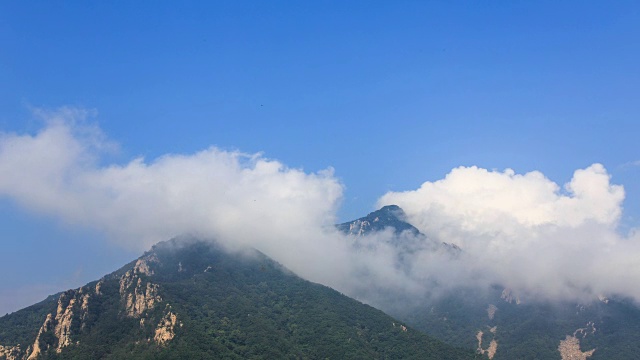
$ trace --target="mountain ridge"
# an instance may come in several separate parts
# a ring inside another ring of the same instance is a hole
[[[640,346],[635,339],[640,338],[640,308],[632,301],[614,296],[600,296],[584,303],[523,298],[508,287],[501,284],[493,284],[489,289],[462,287],[453,289],[437,297],[424,299],[417,305],[413,299],[394,292],[391,303],[377,302],[378,308],[440,339],[455,345],[474,349],[494,360],[527,359],[559,359],[563,360],[586,359],[636,359]],[[388,221],[386,226],[373,227],[366,223],[373,221],[372,213],[366,217],[338,225],[338,229],[355,238],[372,235],[377,231],[391,230],[395,238],[386,242],[394,245],[400,255],[416,248],[415,241],[419,244],[427,242],[427,237],[422,232],[411,238],[401,237],[402,232],[407,226],[401,223],[406,220],[404,213],[393,207],[389,214],[400,214],[396,220]],[[450,261],[462,261],[457,255],[465,251],[453,244],[442,243],[442,247],[452,250]],[[420,250],[438,251],[438,248],[421,246]],[[396,222],[403,225],[395,229],[388,229]]]
[[[49,298],[42,302],[0,318],[0,359],[166,359],[210,357],[245,358],[294,358],[298,359],[337,358],[375,359],[380,358],[471,359],[477,356],[471,351],[454,348],[419,332],[378,310],[347,297],[330,288],[304,280],[256,250],[230,252],[214,242],[204,242],[192,238],[172,240],[156,244],[139,258],[98,280],[79,288],[62,292],[57,299]]]

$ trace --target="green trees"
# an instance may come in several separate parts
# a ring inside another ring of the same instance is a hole
[[[215,246],[200,242],[181,244],[174,241],[154,246],[152,253],[155,260],[150,264],[153,274],[139,274],[140,282],[151,281],[158,286],[158,294],[162,300],[155,307],[145,310],[139,318],[126,315],[120,280],[125,273],[133,268],[134,263],[102,279],[100,296],[92,296],[86,313],[72,330],[72,345],[65,347],[61,353],[50,351],[42,355],[44,359],[335,359],[471,359],[477,356],[471,351],[454,348],[407,327],[378,310],[347,297],[330,288],[303,280],[260,253],[228,253]],[[47,313],[55,312],[56,299],[0,319],[0,339],[8,339],[26,344],[32,343]],[[153,340],[157,325],[169,310],[177,316],[174,338],[162,346]],[[96,288],[94,282],[85,288]],[[58,339],[51,338],[52,345]]]

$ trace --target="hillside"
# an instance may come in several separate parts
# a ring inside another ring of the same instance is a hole
[[[253,359],[469,359],[477,357],[473,351],[457,349],[429,337],[371,307],[349,298],[327,287],[303,280],[257,251],[227,252],[217,245],[189,239],[161,242],[135,261],[97,281],[52,297],[38,304],[0,318],[0,359],[199,359],[204,358]]]
[[[490,289],[472,288],[459,288],[437,297],[416,301],[408,295],[403,299],[398,293],[383,289],[377,289],[383,294],[376,294],[376,299],[385,299],[385,295],[392,294],[393,302],[378,302],[377,306],[388,313],[435,337],[454,345],[476,350],[495,360],[526,359],[590,360],[607,359],[637,359],[640,352],[640,309],[633,301],[613,296],[596,298],[582,303],[563,301],[545,301],[523,298],[500,284],[495,284]],[[398,206],[386,206],[362,218],[338,225],[338,229],[356,239],[384,230],[393,232],[397,237],[392,241],[400,254],[405,253],[408,246],[416,249],[416,243],[433,244],[428,238],[405,220],[404,212]],[[440,248],[449,249],[452,254],[463,250],[452,244],[442,243]],[[400,235],[407,230],[416,236],[407,238]],[[451,261],[461,261],[453,255]]]

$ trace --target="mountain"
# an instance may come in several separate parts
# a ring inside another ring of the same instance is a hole
[[[377,232],[388,230],[392,232],[394,236],[390,238],[392,244],[399,249],[409,253],[422,249],[429,248],[434,251],[441,250],[446,251],[455,256],[461,249],[456,245],[444,242],[439,244],[429,239],[414,226],[407,222],[405,213],[398,205],[388,205],[370,213],[366,216],[352,221],[336,225],[337,229],[346,234],[356,238],[374,234]]]
[[[474,351],[455,348],[432,338],[381,312],[324,286],[303,280],[263,254],[254,250],[230,251],[215,243],[183,238],[157,244],[142,256],[118,270],[80,288],[54,295],[37,304],[0,318],[0,359],[200,359],[209,358],[242,359],[466,359],[478,358]]]
[[[426,331],[431,335],[456,345],[483,351],[492,359],[560,359],[564,360],[583,359],[637,359],[640,352],[640,309],[632,300],[617,298],[602,298],[582,303],[565,301],[548,301],[522,299],[503,287],[495,286],[488,290],[458,289],[437,300],[425,302],[420,306],[390,313],[395,317],[403,319],[416,328]]]
[[[564,360],[583,359],[637,359],[640,349],[640,308],[631,300],[605,296],[582,303],[563,301],[544,301],[522,298],[500,284],[496,284],[488,289],[458,288],[438,297],[421,299],[404,298],[394,289],[384,293],[384,289],[377,289],[376,299],[384,299],[388,295],[394,302],[376,302],[378,307],[395,317],[431,335],[454,345],[476,350],[494,360],[525,359],[560,359]],[[338,229],[355,238],[374,236],[379,230],[394,233],[396,238],[382,240],[395,245],[399,254],[407,254],[407,248],[416,248],[416,243],[429,243],[428,238],[407,222],[403,211],[398,206],[387,206],[360,219],[338,225]],[[433,252],[445,247],[453,254],[463,251],[455,245],[443,243],[440,248],[431,246]],[[456,256],[452,256],[451,261],[461,261]],[[412,236],[404,236],[408,231]]]
[[[361,236],[390,228],[397,236],[406,231],[415,236],[420,234],[419,230],[412,225],[405,221],[406,216],[403,210],[398,205],[388,205],[363,217],[353,221],[337,225],[335,226],[343,232],[350,235]]]

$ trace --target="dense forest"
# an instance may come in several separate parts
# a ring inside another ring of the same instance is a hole
[[[378,310],[347,297],[327,287],[303,280],[259,252],[228,253],[215,246],[200,242],[191,242],[186,245],[173,241],[157,245],[143,257],[147,259],[145,271],[135,272],[135,262],[97,282],[89,284],[80,290],[61,297],[63,305],[74,309],[76,315],[71,320],[69,345],[59,348],[61,341],[52,330],[42,334],[37,341],[43,350],[40,359],[196,359],[202,358],[245,359],[460,359],[484,358],[473,351],[455,348],[411,328]],[[25,352],[26,345],[33,342],[47,314],[56,313],[57,299],[53,297],[44,302],[0,319],[0,340],[6,345],[20,344]],[[157,285],[156,303],[136,316],[128,316],[123,301],[123,279],[132,274],[137,276],[138,285],[151,284]],[[163,343],[154,340],[159,325],[168,314],[176,315],[171,339]],[[67,299],[88,295],[87,312],[82,312],[80,305]]]

